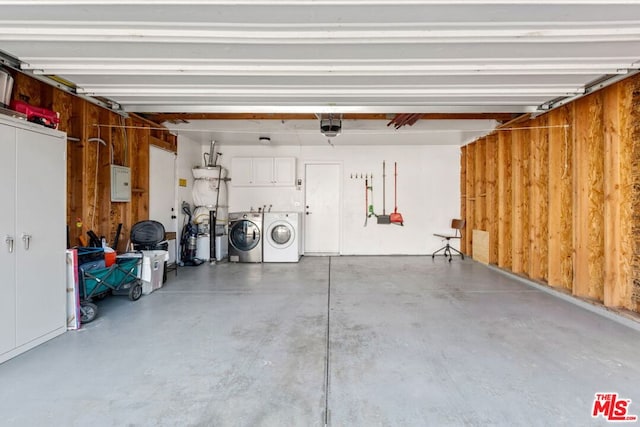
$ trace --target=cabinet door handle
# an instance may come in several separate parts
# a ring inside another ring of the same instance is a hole
[[[14,238],[8,235],[7,235],[5,241],[8,247],[8,251],[9,253],[13,253],[14,249]]]
[[[22,239],[24,243],[25,250],[29,250],[30,246],[30,241],[32,236],[28,234],[24,233],[22,235]]]

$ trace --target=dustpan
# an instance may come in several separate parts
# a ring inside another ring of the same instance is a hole
[[[397,162],[395,162],[394,165],[394,212],[389,215],[390,224],[391,223],[403,225],[403,219],[402,214],[397,211]]]

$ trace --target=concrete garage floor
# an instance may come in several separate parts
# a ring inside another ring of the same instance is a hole
[[[177,278],[171,274],[165,287],[135,303],[118,296],[99,302],[100,317],[80,331],[69,332],[0,366],[0,424],[27,426],[123,426],[127,425],[224,426],[322,426],[326,421],[333,426],[505,426],[606,425],[605,420],[590,418],[595,392],[615,392],[632,401],[629,414],[640,415],[640,332],[583,309],[471,261],[456,259],[450,264],[442,258],[398,257],[359,257],[303,258],[299,264],[223,264],[181,269]]]

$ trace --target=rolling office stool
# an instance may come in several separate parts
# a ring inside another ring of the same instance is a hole
[[[434,260],[437,253],[443,251],[444,256],[449,256],[449,263],[452,259],[452,251],[453,251],[460,255],[462,260],[464,258],[464,254],[450,245],[450,239],[461,239],[462,235],[461,231],[465,225],[465,220],[457,219],[453,219],[451,223],[451,229],[455,229],[455,233],[453,235],[447,234],[433,234],[434,236],[439,237],[446,240],[446,245],[436,251],[431,255]]]

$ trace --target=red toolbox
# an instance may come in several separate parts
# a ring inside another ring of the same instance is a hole
[[[33,106],[21,100],[12,100],[10,104],[10,108],[18,112],[26,115],[28,121],[40,124],[53,129],[57,129],[60,121],[59,113],[43,108]]]

